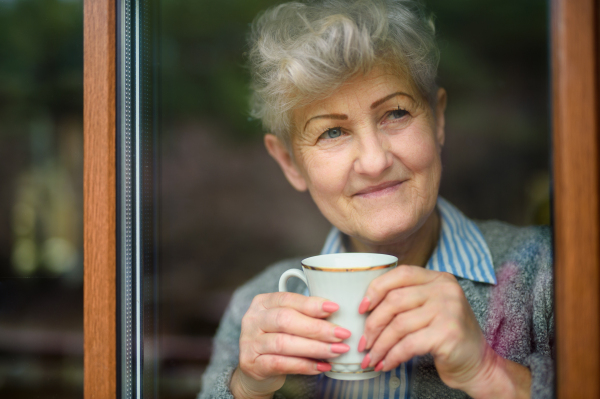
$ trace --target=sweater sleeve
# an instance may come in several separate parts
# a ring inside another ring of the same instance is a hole
[[[241,326],[241,319],[245,311],[240,315],[242,304],[235,300],[235,294],[222,319],[216,335],[213,341],[213,353],[209,364],[202,378],[202,390],[197,399],[204,399],[217,398],[228,399],[233,397],[229,389],[229,385],[231,378],[233,372],[237,366],[239,357],[239,341]]]
[[[532,376],[531,397],[534,399],[541,399],[554,398],[555,394],[554,390],[555,384],[555,367],[554,340],[555,336],[553,296],[553,276],[551,256],[549,254],[543,263],[543,267],[539,270],[534,282],[533,293],[533,305],[534,309],[533,314],[533,340],[534,346],[533,351],[525,361],[525,365],[530,368]]]
[[[225,313],[221,320],[219,327],[213,341],[213,351],[210,362],[202,378],[202,387],[197,399],[229,399],[234,397],[229,388],[231,377],[239,362],[239,342],[241,331],[241,322],[253,299],[258,294],[277,291],[277,285],[279,278],[284,271],[290,268],[297,267],[297,259],[278,263],[270,267],[236,290]],[[294,287],[294,291],[299,291],[301,285],[296,282],[288,285]],[[280,394],[276,393],[274,397],[279,398]]]
[[[529,368],[532,376],[531,397],[535,399],[554,398],[555,367],[554,362],[554,335],[553,266],[551,229],[546,226],[526,227],[522,228],[495,221],[479,223],[493,256],[497,281],[496,286],[490,288],[490,296],[486,300],[484,295],[479,296],[483,300],[473,310],[481,315],[486,337],[496,352],[505,358],[516,362]]]

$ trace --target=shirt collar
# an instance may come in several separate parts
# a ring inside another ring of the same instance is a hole
[[[496,284],[496,280],[491,253],[483,236],[476,224],[461,213],[458,209],[442,198],[438,197],[437,206],[441,219],[441,228],[440,237],[436,247],[426,266],[427,269],[451,273],[456,276],[479,282]],[[333,227],[327,237],[321,254],[342,253],[347,252],[345,242],[346,236],[335,227]]]

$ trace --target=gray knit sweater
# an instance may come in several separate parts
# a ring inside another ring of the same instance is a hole
[[[545,227],[520,228],[496,221],[476,222],[484,237],[492,254],[497,281],[495,285],[457,278],[474,312],[488,343],[502,357],[529,367],[532,373],[531,398],[554,398],[554,392],[554,331],[552,254],[550,229]],[[286,269],[301,268],[300,260],[284,260],[270,267],[237,290],[222,320],[214,341],[214,347],[212,359],[202,379],[202,390],[198,399],[213,398],[233,398],[228,388],[232,373],[238,363],[241,320],[256,294],[277,291],[279,277]],[[411,398],[468,398],[464,392],[449,388],[440,380],[431,355],[418,357],[415,365]],[[316,389],[317,376],[289,375],[281,390],[275,394],[275,398],[314,398]],[[290,279],[287,287],[292,292],[302,293],[306,286],[298,279]]]

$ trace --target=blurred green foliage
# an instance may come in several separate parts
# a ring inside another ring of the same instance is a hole
[[[81,1],[54,0],[0,0],[0,132],[1,136],[25,134],[32,120],[50,118],[55,119],[68,114],[81,119],[83,106],[83,5]]]
[[[260,132],[260,123],[248,119],[248,75],[244,65],[245,38],[250,22],[261,10],[282,2],[274,0],[226,0],[220,1],[196,0],[168,0],[160,2],[161,89],[162,113],[166,121],[194,118],[208,119],[229,125],[234,138],[256,137]],[[518,92],[528,107],[546,107],[546,102],[531,101],[531,94],[546,90],[547,76],[547,53],[539,44],[547,39],[547,5],[545,0],[507,1],[493,3],[474,0],[427,0],[428,9],[435,15],[441,51],[440,82],[449,89],[451,104],[457,94],[467,99]],[[0,124],[3,135],[24,133],[26,122],[49,115],[80,114],[82,107],[82,69],[83,49],[82,2],[66,0],[0,0]],[[487,115],[471,111],[471,125]],[[547,127],[547,121],[537,120],[533,123]],[[453,103],[459,111],[462,105]]]
[[[427,4],[435,17],[441,55],[439,82],[449,91],[449,105],[457,98],[461,103],[467,102],[472,107],[485,104],[469,111],[470,125],[479,125],[478,118],[486,118],[506,100],[519,105],[521,112],[501,118],[495,118],[496,122],[504,120],[505,133],[522,138],[521,133],[541,128],[547,133],[548,123],[547,119],[548,70],[548,13],[546,0],[509,0],[501,2],[484,2],[473,0],[428,0]],[[519,126],[524,127],[521,131],[514,131]],[[495,126],[493,130],[498,130],[501,126]],[[461,104],[456,104],[459,109]]]
[[[83,395],[83,356],[78,353],[77,336],[81,334],[83,323],[82,199],[83,39],[83,2],[79,0],[0,0],[0,182],[0,321],[4,334],[0,341],[0,398],[35,398],[44,397],[77,398]],[[51,334],[57,331],[68,331],[67,346],[53,346]],[[36,344],[15,345],[9,334],[15,334]],[[68,350],[69,345],[74,345],[75,351]]]
[[[547,59],[546,48],[539,43],[546,43],[547,31],[546,0],[508,0],[501,2],[484,2],[477,0],[426,0],[427,7],[436,17],[437,32],[442,55],[439,74],[441,84],[448,89],[454,110],[461,114],[468,113],[470,121],[465,122],[475,127],[490,117],[488,109],[473,109],[481,97],[493,100],[498,96],[520,97],[527,108],[534,107],[536,116],[548,104],[534,97],[545,91],[547,84],[546,68]],[[161,2],[161,61],[163,114],[167,124],[175,120],[195,118],[209,119],[228,126],[234,139],[252,138],[260,134],[260,123],[248,119],[248,75],[244,65],[245,38],[250,23],[259,11],[282,1],[268,0],[253,1],[239,0],[207,1],[170,0]],[[530,128],[514,129],[515,124],[507,119],[507,130],[518,139],[527,138],[522,133]],[[547,120],[535,120],[534,124],[546,129]],[[457,98],[464,99],[468,105],[461,101],[453,102]]]
[[[248,87],[249,79],[245,65],[244,53],[246,49],[246,36],[251,22],[258,12],[272,5],[281,3],[273,0],[257,0],[253,1],[237,0],[209,1],[171,0],[161,2],[160,17],[162,96],[162,113],[167,124],[173,121],[191,119],[210,119],[228,127],[235,139],[241,140],[254,137],[260,132],[260,124],[256,121],[248,121]]]

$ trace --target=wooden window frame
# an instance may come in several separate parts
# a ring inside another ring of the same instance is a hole
[[[553,148],[555,292],[557,389],[557,398],[600,398],[600,170],[599,151],[600,147],[598,117],[599,84],[598,77],[599,6],[596,0],[552,0],[551,5],[552,79],[553,109]]]
[[[84,398],[117,399],[117,362],[116,255],[116,59],[116,6],[113,0],[84,0],[84,7]]]
[[[557,391],[558,398],[600,398],[600,200],[599,73],[598,62],[600,6],[593,0],[551,0],[551,37],[552,49],[554,229]],[[84,398],[117,399],[116,334],[116,150],[116,83],[115,2],[108,0],[84,0],[84,332]]]

